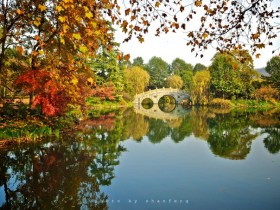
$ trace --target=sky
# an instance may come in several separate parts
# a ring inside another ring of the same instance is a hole
[[[186,33],[180,32],[174,33],[162,34],[158,37],[154,36],[154,31],[150,30],[149,29],[149,33],[144,36],[145,40],[142,44],[135,38],[126,43],[122,43],[126,36],[121,30],[116,28],[117,30],[115,34],[116,41],[121,44],[119,49],[126,54],[130,54],[131,57],[130,60],[133,61],[133,59],[139,56],[143,58],[146,64],[151,57],[155,56],[160,57],[170,65],[175,58],[180,58],[193,65],[193,66],[197,63],[201,63],[208,67],[211,63],[211,60],[216,52],[214,48],[209,47],[208,50],[204,51],[204,57],[200,59],[200,56],[196,57],[196,52],[191,52],[191,46],[186,46]],[[276,54],[272,54],[272,51],[275,50],[276,46],[280,47],[280,38],[274,40],[274,46],[268,46],[258,52],[262,55],[258,59],[253,56],[255,68],[261,68],[265,67],[268,61]],[[279,0],[273,2],[279,6]]]

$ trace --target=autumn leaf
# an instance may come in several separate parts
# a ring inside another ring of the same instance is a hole
[[[202,5],[202,1],[200,0],[196,0],[195,2],[195,6],[198,7],[200,7]]]
[[[39,4],[38,7],[41,11],[42,12],[46,10],[46,6]]]
[[[260,36],[260,34],[258,33],[254,34],[252,34],[251,37],[254,41],[255,40],[259,38]]]
[[[56,11],[60,12],[61,11],[63,10],[62,6],[56,6]]]
[[[88,48],[85,46],[80,46],[79,49],[81,52],[85,54],[86,52],[87,54]]]
[[[62,29],[63,27],[63,32],[67,32],[67,31],[70,27],[67,25],[63,25]]]
[[[80,40],[81,39],[81,35],[78,33],[74,33],[73,36],[76,40]]]
[[[94,15],[90,12],[88,12],[84,15],[89,19],[91,19],[93,16]]]
[[[34,19],[34,22],[33,22],[35,26],[37,26],[38,27],[41,23],[41,18],[37,17],[35,21]]]
[[[155,7],[159,7],[160,6],[160,2],[158,2],[160,1],[156,2]]]
[[[202,36],[204,39],[207,39],[208,35],[208,33],[203,33]]]
[[[137,37],[140,43],[143,43],[144,42],[144,38],[139,36],[140,37]]]
[[[123,32],[127,32],[127,30],[128,22],[125,20],[124,20],[121,25]]]
[[[127,54],[123,56],[124,60],[129,61],[130,58],[130,54]]]
[[[16,11],[18,14],[19,15],[25,14],[24,13],[22,10],[18,9]]]
[[[71,81],[72,84],[77,85],[78,83],[78,79],[75,77],[73,77],[73,79]]]
[[[36,35],[35,34],[34,38],[37,42],[38,41],[40,40],[40,36]]]
[[[189,32],[187,36],[193,38],[191,37],[195,37],[194,36],[193,32]]]
[[[87,80],[88,83],[92,85],[93,83],[94,85],[94,79],[91,77],[90,76]]]
[[[265,48],[265,44],[261,43],[259,44],[255,44],[256,47],[260,49],[263,48]]]
[[[183,12],[184,11],[184,7],[182,5],[180,8],[180,12]]]
[[[65,42],[64,38],[60,36],[60,43],[65,44]]]
[[[21,56],[22,55],[23,55],[24,50],[22,46],[17,46],[17,50]]]
[[[120,60],[121,56],[121,54],[122,53],[118,52],[116,58],[118,60]]]
[[[129,8],[125,10],[125,14],[127,17],[130,13],[130,9]]]
[[[59,16],[58,18],[60,22],[64,23],[66,21],[66,17],[64,16]]]
[[[39,51],[32,51],[32,56],[36,57],[39,53],[37,52]]]
[[[139,31],[140,31],[140,27],[139,26],[135,26],[134,29],[134,30]]]
[[[96,22],[92,21],[91,24],[93,28],[96,28],[97,25]]]

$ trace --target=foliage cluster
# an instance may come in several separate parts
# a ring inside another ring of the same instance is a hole
[[[228,108],[232,107],[232,104],[230,100],[219,98],[215,98],[211,100],[210,103],[211,106],[218,107]]]

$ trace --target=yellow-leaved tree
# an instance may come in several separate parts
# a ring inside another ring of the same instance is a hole
[[[126,88],[126,92],[128,92],[131,97],[132,97],[137,94],[143,92],[148,85],[149,84],[150,76],[147,71],[146,71],[140,67],[136,66],[133,66],[133,67],[126,69],[125,72]]]
[[[195,105],[197,104],[202,105],[207,105],[209,101],[210,93],[210,72],[207,70],[197,71],[196,73],[193,77],[193,79],[191,85],[191,96],[192,104]]]

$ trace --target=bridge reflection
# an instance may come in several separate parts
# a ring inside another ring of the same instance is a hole
[[[139,114],[152,118],[164,120],[174,120],[182,117],[186,114],[190,112],[190,109],[187,109],[180,105],[172,104],[170,105],[173,107],[167,106],[162,107],[160,104],[153,104],[151,108],[145,108],[140,104],[134,104],[134,109],[135,113]]]

